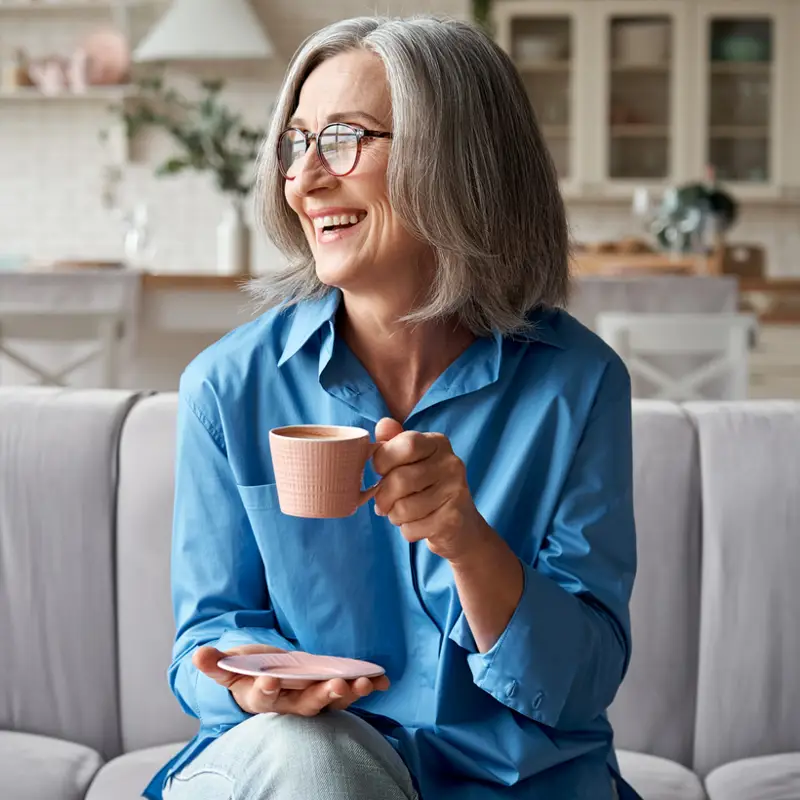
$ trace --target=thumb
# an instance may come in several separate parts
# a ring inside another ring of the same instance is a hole
[[[199,670],[217,682],[224,686],[228,687],[238,679],[238,675],[218,667],[218,662],[227,655],[211,646],[201,646],[195,650],[192,656],[192,662]]]
[[[403,426],[398,422],[391,418],[382,418],[377,424],[375,430],[375,436],[376,442],[387,442],[403,432]]]

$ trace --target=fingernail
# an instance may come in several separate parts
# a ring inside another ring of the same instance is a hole
[[[341,694],[339,694],[333,691],[329,693],[329,698],[334,700],[341,699],[345,696]]]
[[[267,695],[268,696],[273,696],[277,694],[278,693],[277,689],[270,690],[264,689],[262,689],[263,694]]]
[[[375,514],[382,517],[386,515],[384,513],[380,508],[376,503],[375,508]]]

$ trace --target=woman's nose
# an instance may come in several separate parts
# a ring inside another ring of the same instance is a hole
[[[337,178],[329,173],[323,166],[315,146],[311,146],[299,162],[297,172],[294,182],[294,187],[298,194],[305,195],[322,188],[330,188],[335,185]]]

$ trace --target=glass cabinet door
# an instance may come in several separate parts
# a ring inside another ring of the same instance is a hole
[[[576,38],[579,10],[583,4],[560,0],[549,2],[528,2],[524,0],[506,0],[496,4],[495,20],[497,41],[510,55],[520,73],[556,167],[563,186],[567,187],[574,181],[576,174],[575,155],[577,151],[576,134],[579,128],[576,118],[576,78],[578,66],[578,48]]]
[[[632,185],[649,184],[662,185],[675,180],[679,164],[685,159],[676,110],[685,105],[686,76],[685,39],[685,5],[681,3],[659,4],[618,0],[597,6],[601,20],[597,27],[601,41],[599,88],[601,112],[598,159],[600,178],[607,192],[613,184],[628,192]]]
[[[712,166],[719,181],[740,184],[740,191],[753,193],[778,185],[782,179],[780,172],[783,106],[779,81],[786,77],[782,39],[787,7],[782,2],[709,2],[700,6],[701,22],[699,33],[701,37],[702,71],[700,78],[703,140],[700,147],[704,165]]]

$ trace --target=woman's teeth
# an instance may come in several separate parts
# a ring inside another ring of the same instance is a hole
[[[366,215],[327,215],[323,217],[318,217],[314,219],[314,227],[320,229],[342,227],[346,227],[357,224]]]

